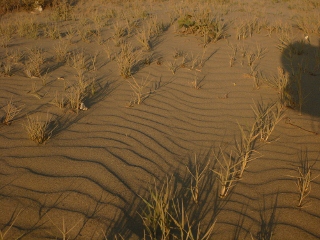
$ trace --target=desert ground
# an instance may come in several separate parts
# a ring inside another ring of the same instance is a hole
[[[60,1],[40,7],[36,4],[30,9],[19,9],[2,13],[0,21],[0,120],[0,239],[250,239],[320,239],[320,233],[320,107],[320,2],[316,0],[181,0],[135,0],[129,1],[105,0],[79,1]]]

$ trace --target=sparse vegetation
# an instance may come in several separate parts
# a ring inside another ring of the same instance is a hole
[[[193,164],[194,169],[190,169],[187,165],[187,170],[189,173],[191,177],[190,178],[190,190],[192,197],[193,201],[197,204],[199,203],[199,196],[201,195],[200,190],[200,188],[201,182],[208,169],[208,167],[210,163],[208,160],[205,166],[201,166],[199,162],[197,160],[197,155],[195,155],[194,160],[194,166]]]
[[[120,75],[125,78],[127,78],[131,76],[133,67],[134,67],[138,60],[138,57],[131,44],[127,43],[123,43],[121,46],[121,48],[120,52],[116,57],[116,61],[118,65]]]
[[[44,62],[43,52],[40,48],[29,49],[28,60],[25,65],[25,74],[30,78],[37,77],[41,77],[42,71],[42,66]]]
[[[184,204],[183,199],[179,199],[176,189],[173,188],[174,184],[172,179],[167,178],[165,182],[160,187],[154,186],[154,189],[150,188],[149,193],[149,198],[142,198],[145,205],[145,207],[142,211],[141,215],[146,234],[143,239],[167,239],[171,238],[175,239],[198,240],[207,240],[211,239],[213,230],[215,225],[215,220],[208,227],[204,228],[202,224],[193,222],[191,216],[191,209],[187,209]]]
[[[140,105],[139,104],[143,103],[144,100],[149,97],[151,93],[152,93],[150,88],[148,89],[147,89],[150,83],[150,80],[148,78],[142,79],[139,83],[132,75],[131,80],[127,80],[128,83],[133,92],[133,94],[132,98],[129,103],[128,107],[132,107],[136,104]]]
[[[311,239],[320,234],[315,221],[320,215],[316,210],[319,199],[318,161],[311,157],[318,153],[320,85],[319,0],[264,0],[260,1],[210,0],[195,1],[155,0],[106,1],[102,0],[0,0],[0,183],[0,239],[129,239],[156,240],[266,239],[281,238],[285,232]],[[295,157],[297,148],[303,143],[311,150],[300,152],[298,165]],[[291,178],[280,177],[294,164]],[[277,226],[277,215],[281,207],[281,223]],[[279,207],[275,199],[279,194]]]
[[[255,121],[254,124],[252,124],[251,128],[249,127],[246,128],[238,124],[240,131],[240,140],[236,140],[235,142],[235,146],[236,162],[237,163],[239,168],[238,177],[241,178],[244,172],[247,167],[248,163],[256,158],[253,154],[257,153],[256,148],[256,141],[259,134],[257,131],[257,125]]]
[[[257,132],[260,137],[260,140],[267,142],[269,138],[274,129],[277,124],[283,117],[283,107],[281,103],[277,101],[278,102],[268,104],[264,104],[262,100],[259,102],[255,103],[253,109],[255,117],[256,129]]]
[[[23,106],[18,106],[20,107],[15,106],[15,105],[12,101],[12,99],[11,99],[6,103],[8,104],[4,107],[3,108],[5,112],[5,116],[1,119],[1,122],[6,125],[11,125],[13,121],[20,112],[22,110]]]
[[[204,10],[199,12],[195,12],[191,14],[187,14],[181,17],[178,21],[178,25],[181,33],[186,34],[194,34],[202,36],[204,46],[211,42],[216,42],[226,36],[226,29],[227,27],[220,16],[214,15],[211,13]]]
[[[318,176],[316,177],[312,177],[312,168],[315,163],[311,164],[308,157],[308,152],[306,149],[305,151],[301,150],[299,154],[299,165],[297,169],[298,175],[296,178],[296,185],[298,188],[299,193],[299,197],[297,206],[302,208],[305,204],[305,198],[310,194],[311,190],[311,182],[315,180]]]
[[[239,167],[238,169],[239,161],[238,163],[236,157],[232,151],[229,153],[225,153],[220,147],[218,154],[215,155],[215,160],[219,163],[219,167],[216,171],[215,169],[212,171],[216,174],[218,179],[220,183],[220,197],[223,198],[227,196],[227,195],[234,186],[239,179]]]
[[[39,144],[43,144],[44,143],[51,138],[53,132],[56,127],[55,123],[49,116],[49,114],[47,114],[46,118],[47,119],[43,120],[37,115],[38,116],[27,116],[27,120],[24,126],[27,132],[29,138],[33,141]]]

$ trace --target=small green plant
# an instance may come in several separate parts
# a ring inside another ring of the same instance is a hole
[[[181,30],[181,33],[189,34],[193,34],[200,35],[203,39],[203,43],[205,47],[209,42],[215,42],[225,37],[226,35],[226,26],[223,22],[222,18],[218,16],[215,16],[210,13],[206,12],[202,12],[193,16],[189,14],[185,15],[178,20],[178,25]]]
[[[183,18],[178,19],[178,24],[179,28],[183,28],[181,27],[187,28],[187,29],[192,27],[196,24],[194,20],[193,20],[191,15],[188,14],[182,17]]]

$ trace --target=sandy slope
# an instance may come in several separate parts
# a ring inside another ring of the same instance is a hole
[[[191,164],[196,153],[199,161],[205,162],[211,159],[211,168],[215,167],[213,153],[220,145],[227,149],[233,149],[235,139],[239,139],[240,133],[237,123],[250,126],[254,122],[252,107],[254,102],[261,100],[269,102],[278,100],[278,93],[263,82],[259,89],[255,89],[253,80],[245,75],[250,72],[246,60],[238,53],[233,67],[229,67],[229,56],[232,52],[227,42],[242,45],[253,52],[257,44],[268,50],[259,62],[258,68],[269,76],[276,75],[278,66],[286,67],[281,53],[276,47],[278,40],[276,32],[269,37],[266,30],[242,40],[237,40],[235,27],[240,18],[250,16],[259,4],[231,1],[231,4],[211,5],[223,14],[224,20],[228,25],[228,37],[207,45],[204,57],[204,65],[196,71],[180,67],[173,76],[166,64],[174,60],[173,55],[176,49],[188,54],[201,57],[203,49],[199,36],[177,34],[177,22],[154,40],[151,52],[142,51],[140,57],[153,53],[153,62],[149,65],[140,64],[134,71],[134,77],[138,80],[149,77],[151,89],[155,84],[159,87],[140,105],[127,108],[132,92],[129,85],[119,74],[116,61],[108,59],[103,47],[90,38],[90,43],[84,42],[77,35],[68,47],[69,51],[82,49],[87,57],[97,52],[97,70],[86,73],[88,77],[96,77],[97,93],[85,102],[89,109],[78,114],[60,109],[49,104],[57,92],[64,93],[64,82],[70,84],[76,81],[75,70],[65,64],[60,65],[55,62],[53,46],[58,41],[42,37],[35,39],[21,38],[15,34],[7,49],[23,50],[36,46],[43,48],[47,60],[45,65],[50,67],[48,83],[42,87],[40,79],[28,79],[23,72],[23,60],[17,65],[13,77],[0,77],[0,99],[2,107],[12,97],[16,105],[25,105],[22,111],[12,125],[0,127],[0,160],[1,227],[8,223],[13,215],[20,213],[8,238],[26,232],[24,239],[53,238],[61,235],[55,225],[61,228],[64,220],[69,229],[76,224],[70,235],[79,239],[102,239],[104,231],[109,238],[119,233],[126,239],[140,239],[142,235],[140,218],[138,213],[143,205],[140,196],[147,196],[147,190],[155,179],[159,182],[172,175],[178,186],[185,188],[189,187],[185,180],[186,166]],[[312,182],[312,189],[304,208],[297,208],[298,193],[293,176],[297,175],[299,150],[307,148],[309,159],[313,161],[318,157],[320,139],[313,132],[320,133],[319,112],[310,112],[308,107],[314,104],[307,101],[301,117],[298,112],[288,108],[283,119],[272,134],[270,143],[257,143],[260,158],[250,162],[244,175],[226,199],[218,199],[218,181],[210,170],[203,184],[203,193],[197,212],[193,215],[195,220],[207,223],[215,216],[217,220],[212,239],[252,239],[265,239],[259,235],[263,214],[269,217],[273,208],[275,212],[273,239],[316,239],[320,237],[319,225],[320,183],[318,178]],[[48,113],[60,123],[52,137],[44,145],[38,145],[29,140],[23,126],[27,115],[37,114],[44,116]],[[291,17],[298,13],[307,14],[303,9],[289,9],[289,3],[267,3],[260,7],[261,14],[268,19],[278,19],[293,24]],[[146,4],[146,10],[155,13],[167,23],[170,11],[169,2],[155,2],[152,9]],[[117,18],[111,18],[103,28],[102,35],[114,52],[120,51],[110,39],[112,32],[112,22]],[[31,88],[32,82],[36,82],[41,94],[47,93],[41,100],[27,93]],[[195,76],[203,80],[201,89],[197,90],[190,85]],[[61,30],[80,23],[71,20],[61,23]],[[119,11],[129,11],[128,5],[109,4]],[[312,46],[316,49],[319,36],[313,33],[310,37]],[[49,8],[35,18],[42,22],[50,12]],[[140,51],[140,47],[133,34],[126,37]],[[4,16],[3,21],[13,21],[14,17],[29,14],[17,13],[12,16]],[[318,160],[312,168],[313,176],[318,175],[320,167]],[[304,79],[319,80],[319,68],[314,76],[304,75]],[[294,28],[294,35],[298,41],[303,38],[303,33]],[[1,47],[2,61],[4,61],[6,49]],[[86,10],[88,18],[93,11]],[[182,62],[182,57],[178,57],[176,63]],[[83,6],[77,5],[80,10],[85,11]],[[64,76],[63,82],[56,79]],[[109,8],[101,8],[102,13]],[[155,63],[161,58],[161,64]]]

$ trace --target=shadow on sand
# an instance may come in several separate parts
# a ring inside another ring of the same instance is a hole
[[[283,66],[284,74],[286,74],[288,78],[288,82],[284,89],[284,98],[285,105],[299,111],[299,114],[306,114],[317,117],[320,117],[320,45],[320,39],[317,47],[310,44],[308,39],[304,39],[287,45],[283,50],[281,60]]]

